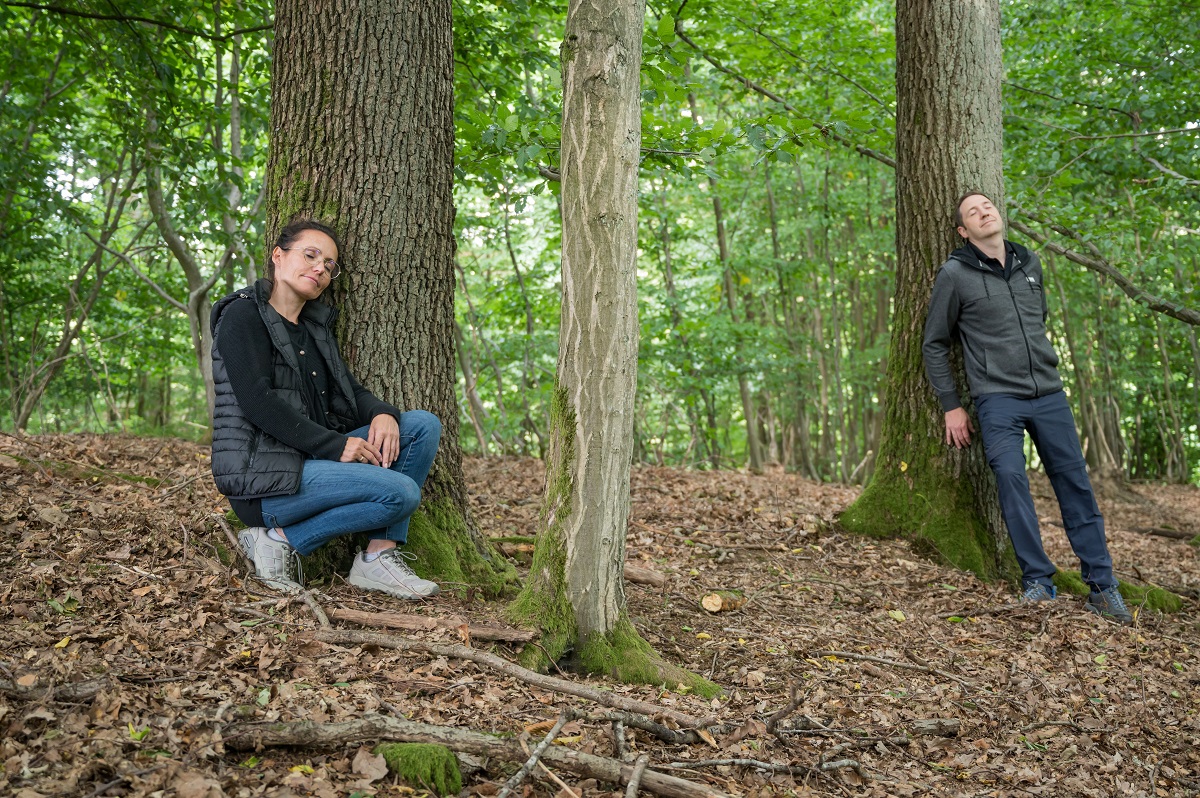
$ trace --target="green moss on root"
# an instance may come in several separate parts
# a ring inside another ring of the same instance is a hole
[[[685,688],[705,698],[714,698],[724,693],[720,686],[678,666],[666,662],[639,634],[627,618],[622,617],[610,633],[591,635],[579,645],[577,652],[578,666],[585,672],[605,675],[617,681],[638,684],[662,684],[668,689]]]
[[[1180,612],[1184,606],[1182,597],[1166,589],[1151,585],[1137,585],[1121,582],[1117,588],[1131,609],[1152,610],[1163,613],[1171,613]],[[1079,573],[1059,570],[1053,577],[1053,581],[1060,594],[1078,596],[1085,599],[1091,592]]]
[[[1194,547],[1200,548],[1200,534],[1188,541],[1188,544]]]
[[[576,620],[566,592],[566,550],[562,521],[571,514],[573,485],[570,470],[574,457],[576,415],[565,390],[557,385],[552,395],[550,419],[552,447],[547,463],[547,486],[540,514],[540,526],[529,576],[523,589],[505,611],[509,620],[519,625],[539,628],[542,634],[540,647],[526,646],[521,655],[521,664],[530,669],[544,669],[567,653],[577,636]]]
[[[936,474],[920,475],[915,468],[881,469],[856,501],[838,517],[840,524],[851,532],[880,538],[907,537],[912,539],[917,549],[933,555],[952,566],[975,573],[985,579],[1014,578],[1012,564],[997,565],[988,529],[975,509],[973,488],[966,480],[949,478]]]
[[[406,548],[416,554],[418,559],[413,568],[418,574],[435,581],[457,583],[481,587],[487,596],[500,597],[510,591],[517,581],[516,571],[512,564],[496,553],[488,560],[477,548],[462,516],[449,498],[425,502],[410,522],[409,538]]]
[[[382,743],[375,748],[374,752],[383,756],[390,770],[411,786],[431,790],[442,796],[458,794],[462,789],[462,778],[456,757],[450,749],[440,745],[403,743]]]

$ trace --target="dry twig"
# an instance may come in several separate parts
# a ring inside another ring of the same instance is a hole
[[[564,714],[560,716],[543,739],[534,749],[527,759],[513,776],[507,780],[497,794],[497,798],[507,798],[513,790],[521,784],[539,761],[543,753],[568,721],[568,716]]]

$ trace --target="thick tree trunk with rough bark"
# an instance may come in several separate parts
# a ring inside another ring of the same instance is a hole
[[[627,615],[623,578],[633,436],[639,330],[637,301],[638,181],[641,132],[640,79],[644,0],[570,0],[561,57],[564,98],[561,132],[562,290],[559,354],[553,403],[542,524],[528,583],[512,609],[514,616],[541,626],[545,653],[557,659],[573,645],[580,668],[631,681],[692,681],[680,669],[666,666],[637,634]]]
[[[337,332],[344,357],[355,375],[377,395],[403,409],[428,409],[443,423],[442,443],[411,530],[409,546],[421,557],[416,568],[430,577],[499,587],[514,574],[480,534],[469,514],[461,462],[454,350],[453,61],[450,0],[417,0],[401,4],[376,0],[339,0],[327,3],[280,0],[276,7],[268,181],[268,247],[283,224],[296,217],[316,218],[335,227],[344,239],[339,258],[345,270],[328,293],[341,311]],[[350,545],[334,541],[320,566],[344,559]]]
[[[966,450],[950,448],[944,443],[944,416],[925,378],[921,348],[929,295],[939,266],[960,243],[953,224],[954,202],[965,190],[982,190],[1003,208],[1000,13],[998,0],[903,0],[897,4],[897,277],[888,365],[888,384],[880,452],[871,484],[840,519],[851,530],[878,535],[904,534],[920,540],[956,566],[987,576],[1005,574],[1008,546],[998,507],[994,477],[987,466],[978,434]],[[959,359],[959,385],[964,399],[969,398]]]

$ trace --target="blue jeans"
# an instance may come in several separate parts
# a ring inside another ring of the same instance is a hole
[[[1028,481],[1024,453],[1024,433],[1028,430],[1056,495],[1069,542],[1080,561],[1082,579],[1095,591],[1116,585],[1106,541],[1104,523],[1093,494],[1072,413],[1063,391],[1034,399],[1023,399],[1001,394],[984,395],[976,399],[981,434],[989,463],[997,479],[1001,509],[1025,583],[1033,580],[1050,587],[1056,568],[1044,552],[1037,516]]]
[[[308,555],[328,541],[347,534],[369,531],[371,539],[385,539],[402,543],[406,541],[410,517],[420,503],[422,487],[435,457],[440,438],[441,422],[429,411],[417,410],[402,413],[400,420],[400,454],[388,469],[368,463],[349,463],[311,459],[305,461],[299,491],[292,495],[262,499],[262,512],[266,526],[282,528],[291,546],[302,555]],[[366,439],[370,427],[361,427],[347,435]]]

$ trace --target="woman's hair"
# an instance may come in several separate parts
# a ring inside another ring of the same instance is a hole
[[[331,238],[337,248],[340,260],[342,249],[342,244],[336,231],[328,225],[312,219],[294,219],[281,229],[274,245],[268,253],[265,269],[267,279],[274,281],[274,264],[271,254],[276,246],[286,251],[304,230],[313,230],[323,233]]]

